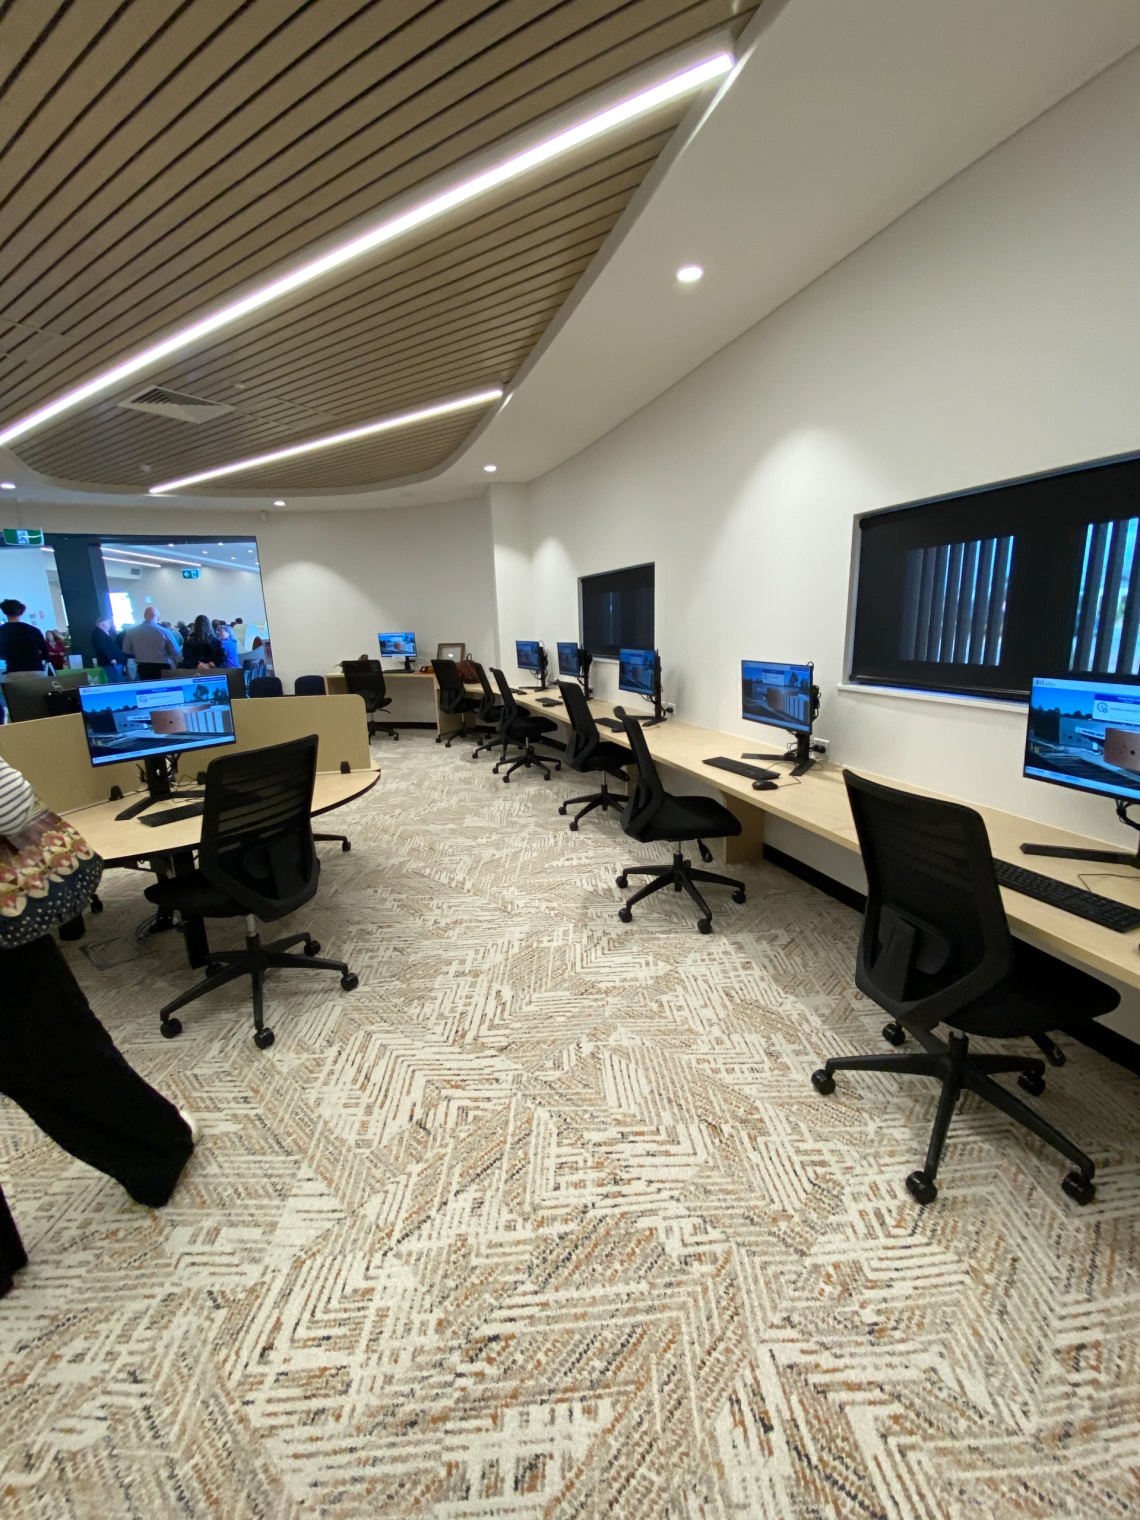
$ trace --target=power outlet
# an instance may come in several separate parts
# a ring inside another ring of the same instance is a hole
[[[810,745],[811,751],[816,754],[827,756],[829,752],[830,740],[813,736]]]

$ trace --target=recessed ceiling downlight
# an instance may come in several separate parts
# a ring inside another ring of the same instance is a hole
[[[489,473],[495,473],[497,469],[497,465],[490,463],[483,465],[484,472]]]
[[[700,265],[694,264],[681,265],[676,272],[676,278],[679,283],[686,284],[692,284],[697,282],[703,277],[704,271]]]

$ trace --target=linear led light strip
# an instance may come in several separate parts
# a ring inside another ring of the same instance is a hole
[[[729,73],[735,64],[730,52],[721,50],[560,131],[396,215],[379,222],[358,235],[156,342],[0,430],[0,445],[8,445],[52,419],[180,351],[197,345],[203,338],[393,240],[485,194]]]
[[[158,495],[227,475],[258,468],[268,464],[404,427],[423,421],[492,402],[500,398],[503,392],[501,387],[496,386],[451,400],[395,415],[349,430],[325,436],[269,453],[248,458],[208,470],[158,484],[150,488],[149,494]]]

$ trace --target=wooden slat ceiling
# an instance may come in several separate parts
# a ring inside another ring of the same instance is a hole
[[[392,200],[648,62],[727,25],[738,33],[757,5],[724,0],[187,0],[10,0],[0,7],[0,150],[5,169],[0,207],[0,381],[3,417],[17,417]],[[338,283],[316,288],[17,443],[14,451],[33,468],[58,479],[134,489],[511,378],[539,340],[652,165],[685,107],[680,105],[487,200],[413,243],[401,243]],[[353,489],[439,468],[480,421],[473,411],[219,482],[218,492]],[[154,384],[235,408],[203,425],[125,410],[117,403]]]

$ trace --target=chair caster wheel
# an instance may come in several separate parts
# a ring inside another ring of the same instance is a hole
[[[712,932],[712,923],[710,919],[702,919],[698,921],[697,927],[699,932],[706,935]]]
[[[626,889],[628,885],[628,877],[623,873],[615,878],[616,885],[621,889]]]
[[[359,978],[355,973],[349,972],[341,977],[340,985],[344,991],[353,991],[359,986]]]
[[[883,1038],[890,1044],[897,1047],[903,1045],[906,1038],[905,1031],[898,1023],[889,1022],[882,1029]]]
[[[260,1049],[266,1049],[273,1045],[275,1040],[274,1032],[268,1028],[255,1031],[254,1038],[255,1045]]]
[[[577,832],[579,828],[578,822],[576,820],[572,820],[569,824],[569,830],[572,832]]]
[[[313,939],[309,939],[303,946],[303,953],[309,957],[314,957],[320,954],[321,948],[320,943]]]
[[[737,890],[732,893],[732,902],[739,904],[744,904],[746,901],[746,893],[742,890]]]
[[[630,923],[633,917],[632,912],[629,908],[624,907],[618,911],[618,916],[621,921],[625,923]]]
[[[1022,1072],[1017,1079],[1019,1087],[1031,1096],[1037,1097],[1044,1093],[1046,1085],[1042,1077],[1034,1073]]]
[[[927,1205],[933,1202],[937,1196],[937,1186],[921,1171],[915,1171],[908,1175],[905,1181],[905,1186],[913,1198],[921,1205]]]
[[[345,839],[341,845],[342,853],[348,853],[351,849],[351,841]]]
[[[392,733],[392,740],[398,742],[400,737],[399,733]]]
[[[835,1078],[824,1069],[819,1069],[811,1074],[811,1082],[816,1091],[823,1095],[829,1095],[835,1091]]]
[[[504,784],[509,784],[510,775],[502,777]]]
[[[160,1023],[160,1031],[163,1037],[169,1039],[175,1038],[181,1034],[183,1027],[180,1020],[174,1016]]]
[[[1082,1206],[1091,1203],[1096,1197],[1096,1188],[1094,1182],[1078,1171],[1073,1171],[1066,1175],[1062,1182],[1062,1188],[1066,1195]]]
[[[561,804],[558,809],[559,815],[566,816],[567,808],[566,804]]]

